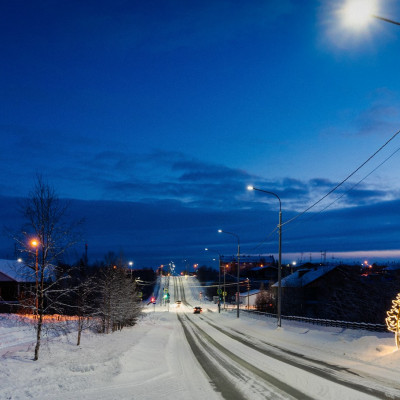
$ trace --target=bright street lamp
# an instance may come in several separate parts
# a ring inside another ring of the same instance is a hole
[[[223,233],[231,235],[236,237],[238,242],[238,250],[237,255],[238,259],[237,264],[237,318],[239,318],[239,311],[240,291],[240,239],[238,235],[234,233],[228,232],[220,229],[219,228],[218,233]]]
[[[281,324],[281,306],[282,290],[281,286],[282,272],[281,263],[282,231],[282,210],[280,197],[276,193],[256,188],[250,185],[246,188],[249,190],[253,190],[261,192],[275,196],[279,202],[279,222],[278,226],[279,234],[279,240],[278,273],[278,293],[277,316],[277,323],[280,328]]]
[[[128,264],[130,268],[130,269],[131,281],[132,279],[132,268],[134,264],[133,261],[129,261]]]
[[[400,25],[400,23],[393,20],[376,15],[377,11],[377,0],[347,0],[344,6],[341,10],[340,13],[343,19],[343,23],[347,26],[354,28],[361,28],[368,24],[371,19],[374,18],[397,25]]]

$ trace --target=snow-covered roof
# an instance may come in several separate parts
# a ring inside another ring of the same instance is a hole
[[[286,277],[281,280],[281,287],[303,287],[307,285],[333,270],[338,266],[336,265],[323,265],[312,269],[301,269]],[[273,287],[278,287],[278,283],[274,283]]]
[[[252,295],[256,295],[261,291],[258,289],[253,289],[255,290],[245,291],[242,292],[241,291],[240,296],[247,297],[247,295],[252,296]]]
[[[262,267],[260,267],[260,266],[252,268],[251,267],[251,271],[258,271],[270,268],[277,269],[277,267],[273,265],[266,265]]]
[[[400,265],[391,265],[391,266],[384,268],[383,271],[396,271],[400,270]]]
[[[28,267],[22,262],[14,260],[8,260],[0,259],[0,281],[5,281],[28,282],[35,282],[35,271]]]

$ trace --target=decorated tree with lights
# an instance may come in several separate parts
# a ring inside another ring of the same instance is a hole
[[[391,310],[387,312],[386,325],[387,323],[388,330],[394,332],[395,334],[395,339],[397,348],[400,348],[400,296],[400,292],[395,299],[396,300],[392,300],[393,305]]]

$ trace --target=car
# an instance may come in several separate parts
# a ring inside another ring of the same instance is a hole
[[[180,307],[181,303],[181,300],[178,300],[174,303],[176,303],[176,307]]]
[[[194,310],[193,313],[196,314],[200,314],[202,312],[202,308],[200,306],[196,306],[195,308],[194,306]]]

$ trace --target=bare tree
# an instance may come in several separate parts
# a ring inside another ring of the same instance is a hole
[[[97,296],[97,312],[94,313],[102,318],[102,333],[109,333],[116,330],[120,330],[126,326],[134,326],[141,312],[141,304],[136,283],[131,279],[130,274],[125,268],[111,264],[110,266],[104,267],[100,270],[96,285],[99,292]]]
[[[65,306],[64,302],[67,298],[66,293],[69,289],[67,285],[62,283],[70,278],[68,271],[59,268],[59,263],[67,249],[77,242],[73,237],[77,224],[66,224],[66,218],[67,204],[60,201],[54,190],[41,176],[37,176],[34,186],[28,197],[21,208],[21,212],[26,221],[21,233],[15,236],[20,251],[28,254],[27,266],[35,275],[35,288],[33,296],[34,300],[30,306],[31,310],[36,316],[36,344],[34,354],[34,360],[38,360],[41,341],[44,317],[49,311],[56,312]]]
[[[269,304],[271,304],[272,300],[271,293],[272,292],[265,290],[263,282],[260,287],[260,292],[256,295],[255,304],[257,310],[260,311],[265,311],[270,310]]]

